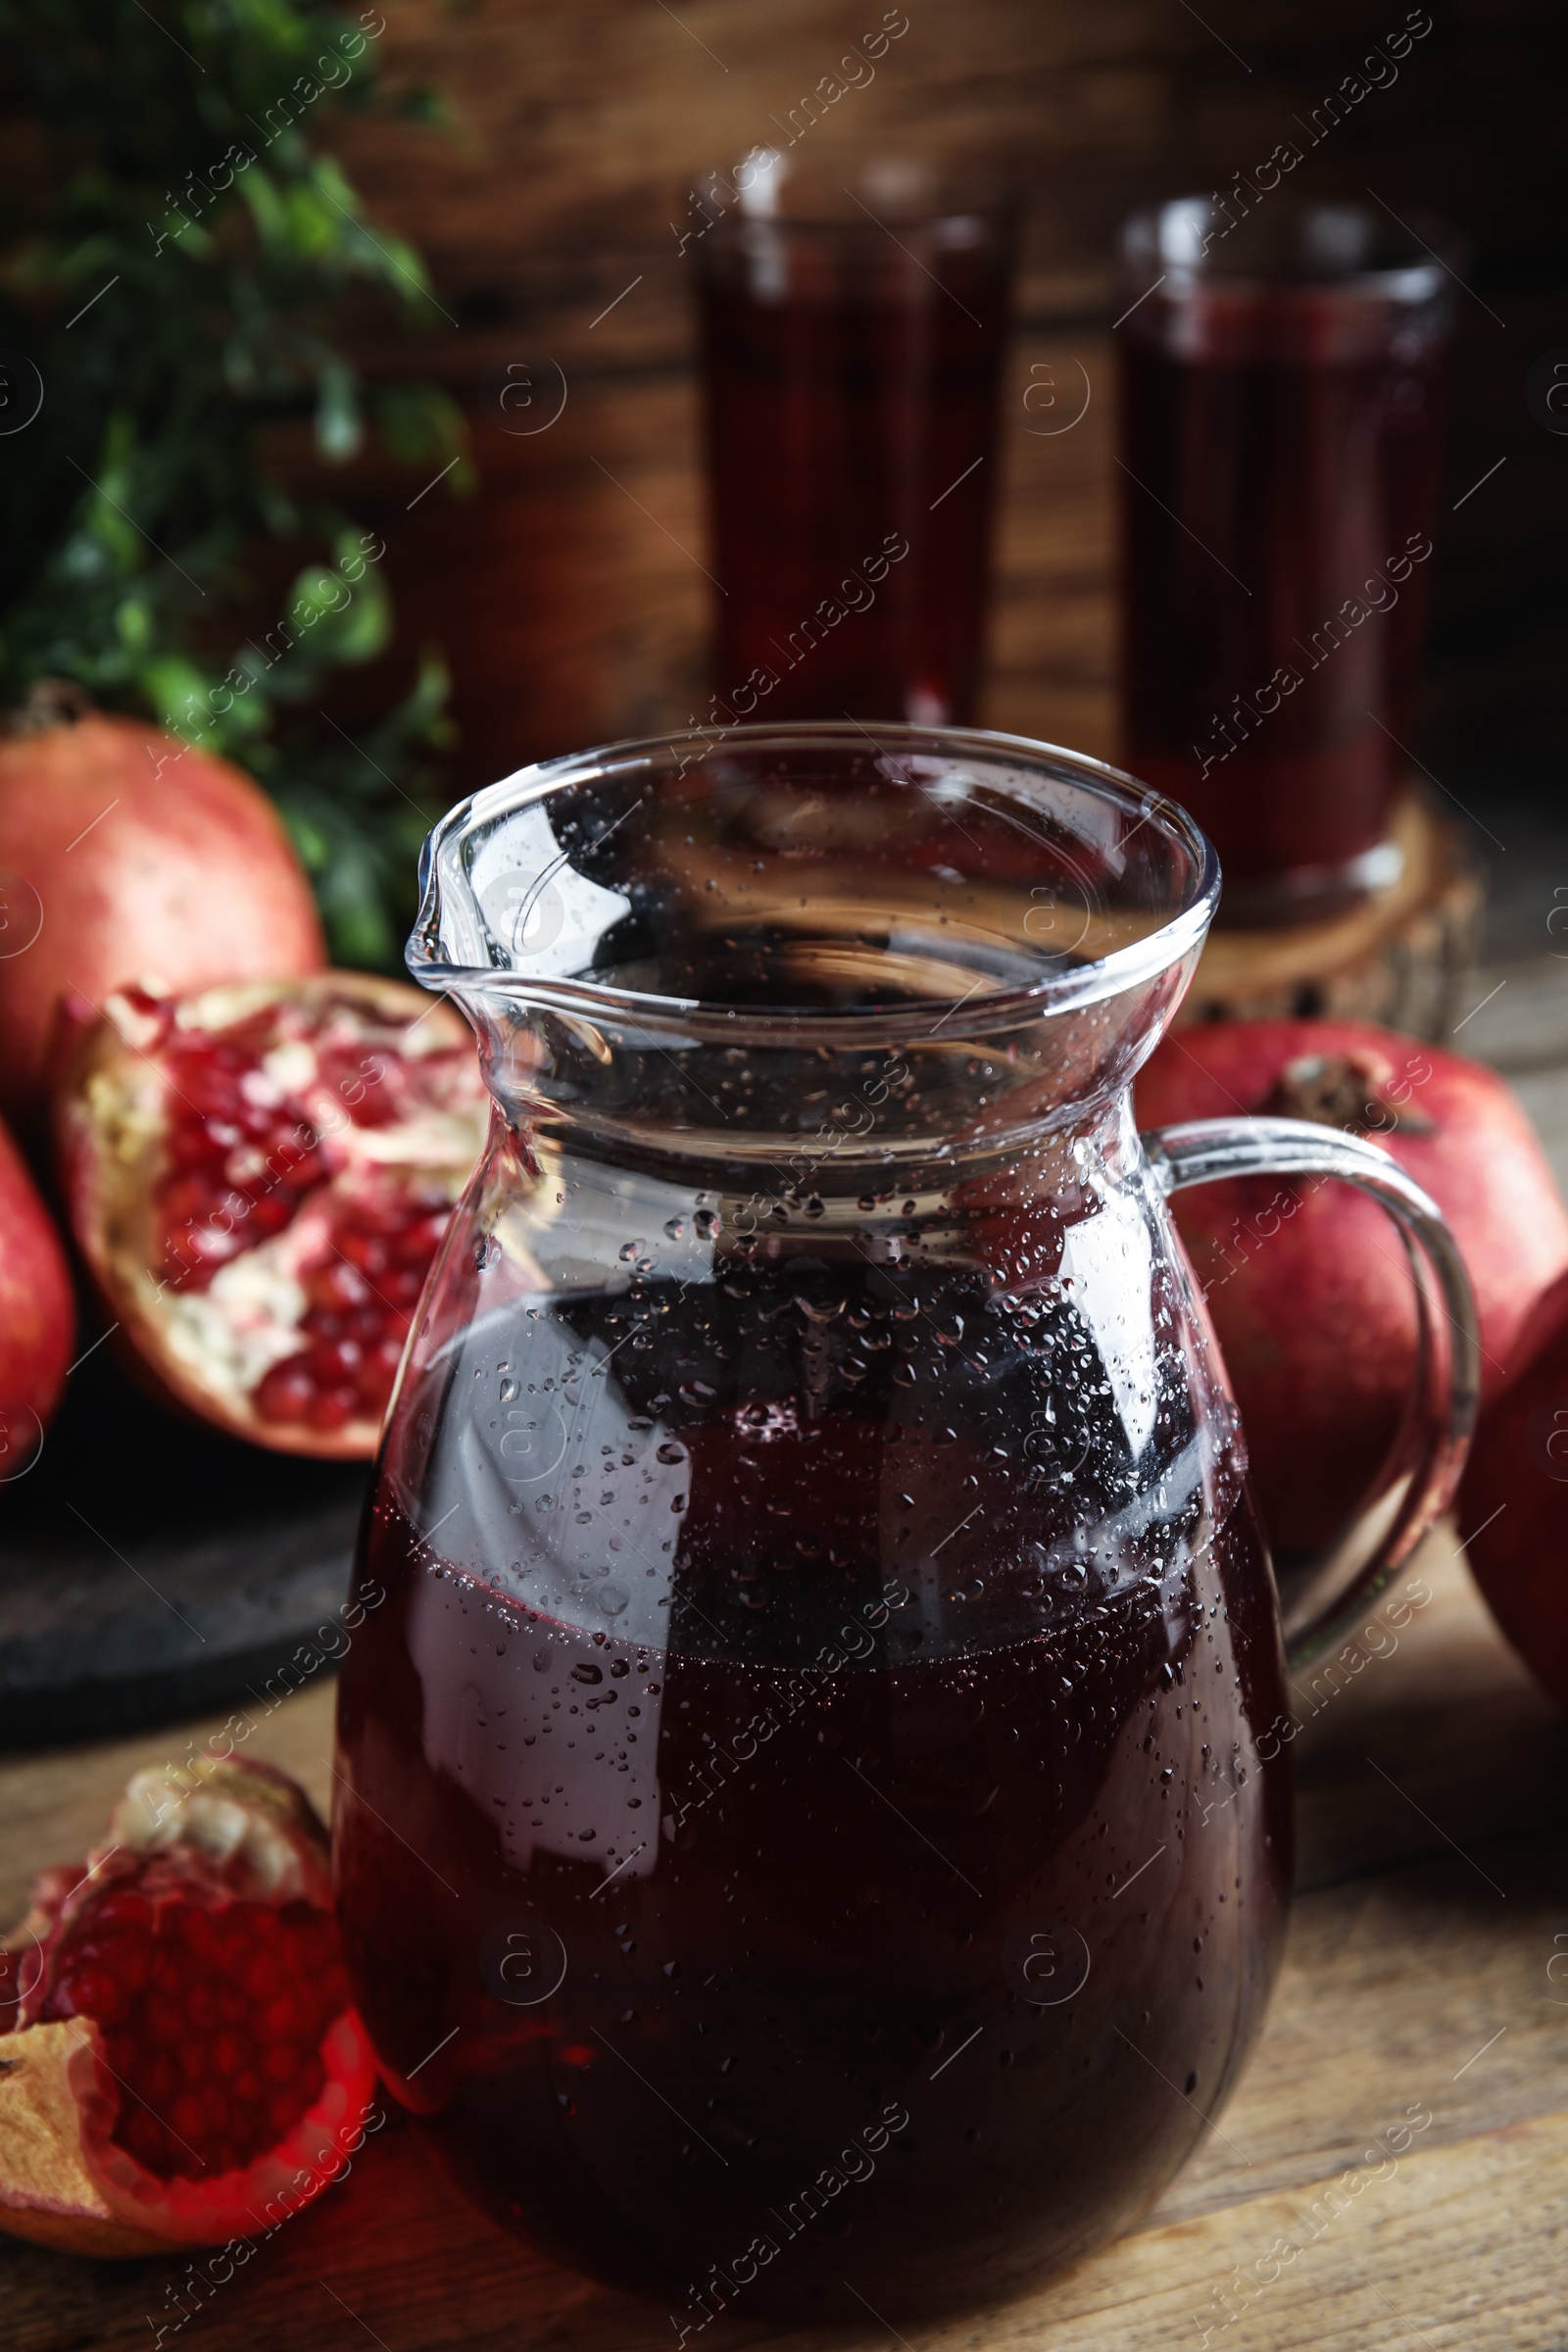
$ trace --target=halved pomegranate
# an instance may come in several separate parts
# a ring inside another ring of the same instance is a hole
[[[367,2035],[349,2002],[331,1905],[326,1831],[297,1785],[268,1766],[206,1754],[175,1770],[138,1772],[113,1815],[106,1840],[81,1864],[41,1874],[30,1913],[0,1955],[0,2229],[44,2244],[84,2253],[130,2255],[245,2237],[307,2201],[342,2173],[364,2136],[376,2079]]]
[[[284,1451],[346,1458],[372,1454],[413,1311],[456,1200],[482,1147],[489,1105],[469,1030],[449,1007],[407,985],[361,974],[331,974],[226,985],[180,999],[144,986],[119,989],[77,1045],[56,1113],[73,1228],[115,1320],[169,1396],[230,1432]]]

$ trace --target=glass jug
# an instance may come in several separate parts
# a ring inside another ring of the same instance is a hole
[[[1462,1456],[1478,1360],[1464,1273],[1435,1208],[1383,1152],[1317,1126],[1242,1118],[1138,1137],[1129,1090],[1192,974],[1219,890],[1215,857],[1184,811],[1093,760],[993,734],[826,724],[634,743],[527,769],[453,810],[430,837],[410,967],[471,1018],[496,1102],[491,1137],[432,1275],[392,1405],[358,1572],[364,1619],[341,1675],[336,1860],[342,1927],[358,1998],[390,2082],[431,2125],[466,2186],[505,2224],[599,2278],[666,2299],[678,2345],[733,2311],[905,2323],[945,2303],[1008,2294],[1126,2226],[1159,2193],[1227,2095],[1255,2034],[1280,1951],[1292,1849],[1280,1619],[1225,1376],[1164,1203],[1177,1185],[1267,1168],[1348,1176],[1392,1210],[1416,1272],[1426,1337],[1405,1447],[1370,1519],[1289,1612],[1303,1648],[1406,1552],[1449,1494]]]

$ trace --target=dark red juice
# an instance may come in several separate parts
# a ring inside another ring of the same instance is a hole
[[[1269,1582],[1241,1481],[1210,1461],[1173,1377],[1141,1402],[1165,1469],[1139,1479],[1073,1309],[997,1301],[974,1275],[922,1284],[915,1306],[891,1275],[815,1261],[790,1278],[740,1266],[722,1288],[541,1307],[522,1348],[524,1439],[569,1409],[608,1341],[626,1394],[584,1445],[570,1436],[553,1487],[493,1518],[480,1559],[452,1527],[422,1543],[391,1502],[368,1526],[359,1578],[368,1610],[342,1674],[337,1858],[344,1947],[376,2049],[482,2203],[570,2264],[667,2301],[679,2340],[733,2310],[853,2318],[861,2295],[893,2324],[942,2304],[1007,2293],[1131,2221],[1164,2183],[1226,2094],[1258,2025],[1283,1929],[1290,1838],[1287,1770],[1256,1747],[1284,1701]],[[405,1403],[433,1448],[463,1420],[478,1495],[483,1429],[498,1413],[493,1351]]]
[[[716,629],[714,687],[718,718],[853,717],[972,722],[976,716],[995,483],[998,389],[1007,322],[1007,240],[993,220],[929,223],[740,223],[703,249],[702,325]]]
[[[1391,811],[1409,760],[1411,699],[1429,597],[1443,422],[1447,316],[1437,263],[1318,283],[1289,236],[1328,243],[1327,213],[1249,221],[1279,232],[1277,249],[1209,229],[1215,250],[1197,270],[1171,267],[1118,327],[1122,351],[1122,704],[1125,763],[1189,808],[1214,841],[1226,872],[1225,919],[1275,919],[1386,876],[1375,856],[1389,840]],[[1225,275],[1250,259],[1258,274]]]

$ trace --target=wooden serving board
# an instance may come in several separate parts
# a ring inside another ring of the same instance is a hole
[[[1568,1886],[1562,1870],[1568,1732],[1493,1629],[1448,1537],[1440,1531],[1413,1565],[1423,1592],[1390,1654],[1385,1633],[1295,1686],[1300,1861],[1288,1954],[1259,2049],[1218,2125],[1143,2226],[1042,2294],[936,2325],[890,2306],[879,2325],[804,2336],[737,2314],[711,2330],[713,2352],[794,2344],[896,2346],[911,2352],[1161,2352],[1222,2340],[1240,2352],[1474,2352],[1480,2346],[1545,2352],[1568,2341]],[[564,2273],[499,2232],[453,2190],[416,2127],[393,2120],[355,2162],[351,2179],[260,2246],[244,2268],[194,2295],[185,2259],[96,2265],[0,2240],[0,2301],[10,2352],[126,2352],[162,2341],[250,2352],[669,2352],[668,2317]],[[94,1748],[0,1761],[0,1915],[19,1913],[33,1867],[82,1852],[129,1768],[177,1758],[215,1727],[206,1720]],[[298,1774],[324,1805],[328,1788],[331,1690],[318,1680],[262,1723],[250,1746]],[[1415,2110],[1431,2120],[1381,2179],[1364,2162],[1370,2141]]]
[[[267,1710],[333,1651],[368,1465],[308,1461],[247,1446],[154,1404],[122,1373],[108,1345],[83,1337],[83,1353],[35,1463],[5,1486],[0,1512],[0,1750],[104,1736],[233,1700]]]
[[[1459,1010],[1455,996],[1475,966],[1481,931],[1483,888],[1472,851],[1460,828],[1436,812],[1424,791],[1411,787],[1397,807],[1390,833],[1403,855],[1399,875],[1352,908],[1314,924],[1258,931],[1217,926],[1210,934],[1178,1019],[1183,1023],[1227,1018],[1351,1017],[1369,1020],[1446,1043]]]

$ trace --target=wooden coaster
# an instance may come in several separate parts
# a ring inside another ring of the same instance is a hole
[[[1371,1020],[1440,1043],[1450,1033],[1458,985],[1478,959],[1483,883],[1462,831],[1435,812],[1422,793],[1411,786],[1396,809],[1392,835],[1405,854],[1399,877],[1359,906],[1322,923],[1262,931],[1218,928],[1209,936],[1178,1023],[1239,1018],[1341,1016]]]

